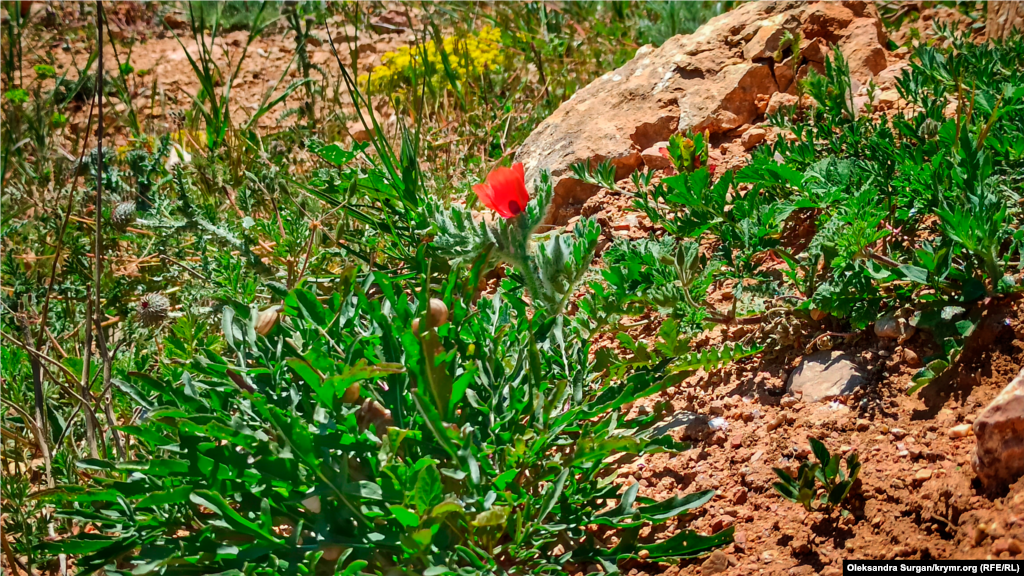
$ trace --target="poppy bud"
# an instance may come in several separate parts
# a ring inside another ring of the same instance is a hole
[[[354,383],[348,387],[345,391],[342,396],[342,402],[348,404],[355,404],[359,400],[361,387],[358,383]]]
[[[265,337],[273,328],[276,324],[279,318],[279,306],[274,306],[260,312],[258,316],[255,329],[258,334]]]
[[[447,306],[442,300],[435,298],[431,298],[428,305],[428,319],[429,317],[431,327],[436,328],[445,325],[448,321],[449,312]]]

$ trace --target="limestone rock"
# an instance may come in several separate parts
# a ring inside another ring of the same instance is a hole
[[[578,213],[585,202],[597,192],[596,186],[572,179],[571,165],[581,162],[594,166],[606,160],[614,165],[617,180],[648,164],[643,152],[679,131],[707,131],[712,135],[725,134],[745,124],[756,124],[767,110],[774,93],[794,90],[795,83],[812,69],[820,71],[831,44],[838,44],[849,59],[854,76],[863,80],[887,67],[881,21],[872,5],[862,2],[771,2],[764,0],[745,4],[704,24],[694,34],[673,36],[660,47],[642,46],[632,60],[580,89],[534,130],[517,152],[515,161],[525,164],[527,184],[532,186],[544,170],[550,171],[555,194],[548,220],[559,225]],[[786,37],[804,37],[799,56]]]
[[[715,550],[701,566],[701,572],[702,576],[707,576],[724,572],[729,568],[729,563],[727,555],[722,550]]]
[[[875,20],[868,18],[861,18],[853,22],[850,26],[845,37],[838,43],[850,66],[851,76],[857,78],[864,78],[878,74],[888,66],[886,52],[884,48],[885,37],[880,20]]]
[[[782,107],[795,107],[800,99],[795,95],[789,94],[782,92],[776,92],[770,99],[766,109],[766,114],[770,115],[777,113]]]
[[[744,133],[741,137],[741,144],[745,150],[749,150],[764,141],[767,135],[767,131],[762,128],[752,128]]]
[[[989,39],[1004,39],[1010,36],[1014,30],[1024,31],[1024,3],[1018,2],[992,2],[987,5],[986,24],[986,34]]]
[[[973,430],[978,442],[972,460],[974,470],[983,483],[992,488],[1012,483],[1024,475],[1024,370],[1022,370],[979,415],[973,423]]]
[[[662,141],[656,143],[643,151],[641,156],[644,163],[650,170],[660,170],[665,169],[671,166],[671,161],[661,153],[661,149],[668,147],[668,141]]]
[[[790,376],[788,386],[790,392],[801,393],[805,402],[815,402],[837,397],[849,395],[867,382],[866,376],[861,368],[852,362],[852,358],[844,353],[833,350],[825,350],[804,357],[799,365]]]

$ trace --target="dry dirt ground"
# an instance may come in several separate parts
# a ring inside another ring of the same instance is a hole
[[[108,9],[109,35],[117,40],[117,48],[105,42],[104,65],[108,79],[117,73],[118,64],[130,63],[134,70],[127,82],[132,106],[145,133],[158,135],[182,129],[182,112],[191,108],[201,86],[185,52],[198,61],[201,46],[187,25],[189,14],[180,10],[168,12],[157,4],[121,2]],[[229,111],[235,127],[245,124],[262,103],[280,95],[290,83],[300,78],[294,35],[287,33],[282,21],[254,40],[247,48],[248,30],[224,31],[212,40],[207,34],[202,43],[212,47],[213,60],[220,66],[220,93],[232,73],[236,76],[231,86]],[[77,80],[88,59],[95,41],[80,34],[86,20],[74,3],[35,3],[32,8],[32,20],[44,26],[32,26],[25,38],[22,86],[30,86],[36,77],[33,65],[53,63],[58,77],[67,74],[68,80]],[[395,26],[371,28],[359,32],[336,16],[328,20],[332,38],[346,65],[350,49],[358,53],[358,72],[366,72],[381,63],[381,56],[413,41],[408,30]],[[317,117],[334,114],[343,123],[351,118],[352,108],[325,28],[315,33],[316,39],[306,43],[311,63],[319,69],[310,73],[316,84],[324,87],[324,95],[317,103]],[[281,119],[282,112],[302,106],[304,94],[299,88],[254,125],[262,133],[272,133],[294,126],[297,116],[293,114]],[[106,134],[119,146],[126,144],[129,134],[123,118],[128,105],[120,100],[108,98]],[[67,142],[78,142],[87,124],[89,105],[83,98],[70,102]],[[55,85],[53,79],[42,81],[44,93]]]
[[[659,498],[713,488],[718,493],[714,500],[665,531],[643,533],[649,541],[664,539],[685,528],[707,533],[735,526],[735,542],[713,556],[676,565],[637,561],[625,568],[628,574],[707,574],[717,562],[726,574],[842,574],[841,559],[900,558],[1024,558],[1024,479],[1000,494],[983,491],[970,465],[974,437],[957,435],[956,425],[970,424],[985,405],[1024,367],[1024,303],[1019,301],[988,313],[982,345],[966,351],[959,365],[942,379],[913,397],[904,393],[919,362],[936,344],[922,331],[901,345],[867,331],[837,344],[870,374],[870,383],[846,401],[811,403],[785,393],[787,379],[800,360],[800,348],[770,357],[756,356],[711,373],[700,372],[683,383],[633,406],[630,417],[652,410],[670,417],[690,412],[699,415],[697,423],[675,429],[672,434],[694,443],[694,449],[677,455],[657,454],[624,464],[617,483],[641,483],[640,496]],[[134,87],[136,109],[157,131],[174,129],[172,112],[188,108],[199,85],[177,40],[142,9],[121,14],[113,24],[118,35],[140,39],[130,55],[134,69],[148,71]],[[781,498],[772,488],[774,466],[792,470],[809,455],[808,437],[821,438],[833,453],[859,453],[864,468],[849,500],[849,517],[811,513]],[[277,32],[254,41],[232,93],[232,116],[242,121],[276,83],[294,55],[294,41]],[[616,236],[643,237],[652,231],[645,217],[630,210],[629,197],[605,190],[584,205],[583,214],[599,216],[609,241]],[[57,59],[58,73],[87,58],[86,40],[45,32],[37,41],[39,54],[49,49]],[[361,69],[379,62],[380,55],[408,40],[400,33],[363,36],[358,41]],[[247,32],[231,32],[215,43],[218,59],[237,58]],[[711,330],[700,338],[707,344],[747,337],[749,327]],[[310,46],[313,62],[337,73],[327,44]],[[720,170],[742,161],[743,150],[725,142]],[[657,332],[658,318],[652,314],[633,336],[650,339]],[[277,129],[276,114],[270,114],[258,123],[262,130]],[[715,431],[699,422],[720,417],[726,425]],[[71,126],[81,128],[87,106],[81,104]],[[709,299],[727,304],[729,292],[720,288]],[[40,56],[26,60],[26,83],[31,77],[30,65],[45,62]],[[182,37],[186,48],[195,54],[196,40]],[[814,331],[828,331],[830,319],[824,318]],[[298,105],[302,97],[297,93],[282,109]],[[114,62],[114,53],[108,48],[107,63]]]

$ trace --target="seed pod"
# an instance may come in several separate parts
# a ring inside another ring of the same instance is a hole
[[[278,323],[280,306],[274,306],[259,312],[256,324],[256,332],[262,336],[266,336],[273,328]]]
[[[447,307],[443,301],[435,298],[431,298],[428,307],[428,316],[431,328],[436,328],[445,325],[448,321],[449,312]]]

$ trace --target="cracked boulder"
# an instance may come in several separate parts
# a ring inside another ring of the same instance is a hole
[[[853,77],[863,80],[886,69],[885,37],[877,11],[872,4],[858,1],[804,3],[759,1],[745,4],[706,23],[692,34],[675,36],[659,47],[643,46],[629,62],[578,91],[535,129],[518,151],[515,161],[524,163],[528,183],[537,180],[542,170],[549,170],[556,190],[549,221],[560,224],[567,222],[597,190],[595,186],[573,179],[571,165],[582,161],[593,167],[607,160],[615,166],[616,179],[624,179],[644,165],[643,151],[681,131],[709,131],[713,142],[722,140],[726,133],[761,120],[774,93],[796,93],[796,82],[812,69],[821,71],[824,56],[831,53],[833,44],[840,47],[849,60]]]

